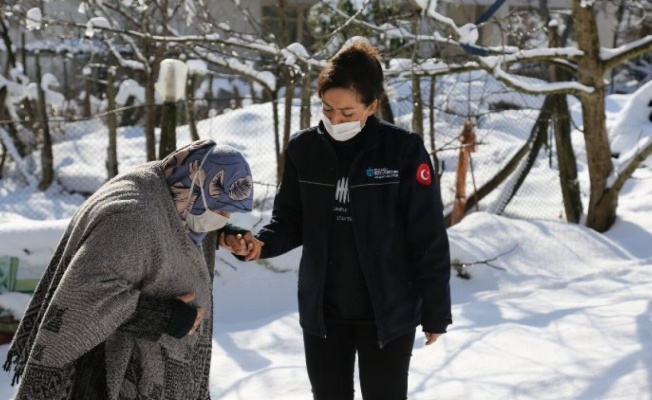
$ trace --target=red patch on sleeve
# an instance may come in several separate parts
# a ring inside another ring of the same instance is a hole
[[[420,164],[417,170],[416,175],[417,182],[421,184],[422,185],[427,186],[431,185],[432,181],[432,178],[429,165],[427,163],[423,163],[421,164]]]

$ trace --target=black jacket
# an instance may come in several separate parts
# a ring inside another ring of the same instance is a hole
[[[371,131],[352,165],[349,175],[349,196],[358,253],[374,311],[380,346],[421,324],[426,332],[443,333],[452,321],[449,283],[450,263],[448,240],[443,219],[441,202],[430,159],[419,136],[369,116],[365,128]],[[321,125],[296,133],[289,142],[286,151],[282,182],[275,199],[272,219],[256,236],[265,243],[261,258],[275,257],[303,244],[299,271],[298,296],[300,323],[305,332],[326,337],[323,311],[324,285],[328,256],[328,241],[338,174],[336,154]]]

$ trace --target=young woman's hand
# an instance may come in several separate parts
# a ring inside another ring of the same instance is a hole
[[[245,257],[245,261],[258,260],[264,243],[255,238],[249,231],[245,234],[229,234],[221,233],[219,239],[219,243],[220,247],[237,255]]]
[[[191,336],[199,330],[204,315],[204,311],[203,307],[197,307],[197,314],[193,326],[187,335]],[[195,293],[187,293],[176,298],[189,305],[193,302],[196,296]]]
[[[439,337],[443,335],[444,334],[438,333],[425,332],[426,340],[425,346],[426,344],[426,346],[435,343],[435,342]]]

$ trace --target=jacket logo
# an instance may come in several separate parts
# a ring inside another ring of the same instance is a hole
[[[423,163],[419,165],[419,166],[416,173],[416,178],[417,180],[421,185],[428,186],[432,183],[432,179],[430,169],[428,164],[427,163]]]
[[[369,167],[366,171],[367,178],[378,179],[386,179],[395,178],[395,179],[399,178],[399,171],[397,170],[386,168],[373,168]]]
[[[345,204],[349,203],[349,191],[348,178],[345,177],[338,180],[336,187],[336,200],[341,203]]]

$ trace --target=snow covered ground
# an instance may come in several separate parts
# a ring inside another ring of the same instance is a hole
[[[452,276],[453,326],[435,345],[425,348],[422,338],[415,342],[408,397],[415,400],[522,399],[627,399],[635,400],[652,399],[652,201],[652,168],[648,164],[636,172],[621,194],[616,225],[603,236],[583,227],[551,221],[513,220],[481,212],[473,214],[449,230],[452,257],[468,264],[500,256],[490,263],[502,270],[483,264],[469,265],[470,281]],[[268,264],[242,263],[220,250],[215,285],[215,327],[211,383],[212,398],[228,400],[309,400],[311,396],[303,362],[302,340],[296,308],[296,290],[298,251],[270,260]],[[82,198],[62,195],[55,189],[43,194],[4,179],[0,181],[0,195],[11,190],[22,191],[20,204],[0,204],[0,254],[16,254],[35,267],[46,261],[67,221]],[[257,210],[249,215],[237,215],[233,222],[256,230],[269,216],[269,212]],[[617,115],[628,101],[621,96],[607,102],[611,127],[624,120]],[[14,392],[8,374],[0,373],[0,399],[10,399]],[[246,111],[250,116],[234,113],[227,118],[252,118],[264,125],[263,107],[254,106]],[[610,130],[610,139],[615,143],[645,143],[617,138],[630,132],[626,128]],[[652,124],[642,119],[636,138],[652,137]],[[36,210],[48,222],[26,221],[24,209]],[[3,294],[0,301],[19,309],[22,299]],[[581,182],[586,191],[586,168],[582,164],[582,152],[579,146]],[[228,136],[225,141],[237,142],[247,152],[247,144]],[[6,353],[7,345],[0,347],[0,361]],[[247,154],[254,161],[265,154]],[[640,102],[649,102],[650,94]]]

